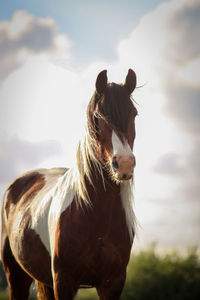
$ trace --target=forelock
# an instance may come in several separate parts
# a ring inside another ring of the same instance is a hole
[[[104,95],[102,97],[98,103],[98,110],[100,114],[101,115],[102,115],[106,122],[117,129],[122,132],[126,132],[127,128],[128,121],[135,108],[133,103],[126,88],[123,86],[118,84],[112,83],[110,83],[107,88]]]

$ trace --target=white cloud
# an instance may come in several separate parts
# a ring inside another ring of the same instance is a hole
[[[171,70],[175,71],[175,68],[181,67],[180,62],[184,65],[200,57],[199,43],[200,25],[200,20],[199,16],[200,10],[200,5],[199,0],[187,1],[189,0],[171,0],[160,4],[155,10],[150,12],[142,18],[138,26],[133,30],[128,38],[123,40],[118,47],[119,62],[125,65],[130,65],[130,63],[135,66],[142,80],[146,79],[148,82],[152,82],[152,75],[157,74],[156,79],[158,78],[158,71],[162,80],[162,75]]]
[[[26,32],[30,31],[33,26],[34,28],[34,20],[35,20],[34,16],[25,11],[16,11],[13,15],[12,20],[9,22],[4,23],[4,29],[6,33],[7,31],[7,36],[12,40],[20,40],[26,33]]]
[[[29,55],[44,55],[56,58],[58,57],[64,59],[68,61],[70,57],[70,51],[71,43],[67,36],[62,34],[57,33],[57,26],[54,20],[50,18],[37,18],[33,15],[25,11],[16,11],[10,21],[6,21],[0,22],[0,82],[6,79],[9,74],[24,63]]]
[[[54,141],[45,141],[38,143],[31,143],[27,141],[21,139],[17,137],[13,137],[11,138],[0,142],[0,171],[1,169],[0,176],[0,180],[1,184],[7,183],[15,179],[19,174],[23,173],[29,169],[35,168],[40,162],[45,160],[50,157],[52,157],[61,153],[60,145]]]
[[[175,11],[170,16],[167,21],[167,31],[174,33],[170,37],[168,44],[167,50],[169,54],[169,59],[176,63],[177,66],[181,64],[185,65],[189,62],[200,57],[200,42],[199,38],[200,32],[200,0],[193,0],[191,1],[182,1],[182,5],[179,5]]]
[[[119,63],[128,66],[132,65],[136,69],[139,79],[139,84],[148,83],[145,87],[151,97],[151,102],[155,95],[159,95],[158,100],[163,101],[164,107],[167,107],[168,111],[174,119],[170,119],[180,123],[184,126],[183,121],[187,119],[194,123],[193,130],[197,127],[197,123],[200,123],[200,118],[196,116],[200,109],[199,93],[200,79],[198,75],[198,69],[200,58],[200,44],[199,40],[200,32],[200,4],[199,0],[188,1],[186,0],[180,0],[176,1],[170,1],[160,4],[158,8],[144,16],[138,26],[130,35],[128,39],[122,41],[118,46]],[[195,119],[193,117],[196,111]]]
[[[67,70],[57,65],[50,63],[47,59],[30,58],[24,65],[13,73],[6,81],[3,85],[0,91],[1,104],[0,117],[0,127],[1,125],[0,140],[6,135],[10,137],[17,136],[30,142],[39,142],[45,140],[58,140],[64,150],[65,154],[57,159],[54,163],[59,164],[70,165],[74,155],[74,151],[78,138],[83,127],[81,120],[83,120],[83,108],[89,99],[85,97],[88,90],[83,88],[80,75],[72,71]]]

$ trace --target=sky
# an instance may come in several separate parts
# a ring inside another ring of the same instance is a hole
[[[84,126],[85,110],[93,92],[97,74],[104,69],[108,69],[108,77],[111,82],[124,82],[129,67],[134,69],[137,75],[137,88],[133,94],[139,114],[136,120],[136,137],[134,149],[137,163],[135,171],[135,209],[138,222],[138,229],[134,247],[144,247],[153,242],[157,242],[159,249],[184,249],[192,245],[200,245],[200,155],[200,78],[199,74],[200,64],[200,0],[136,1],[127,0],[95,1],[88,0],[82,1],[49,1],[45,0],[15,1],[8,0],[0,3],[0,193],[1,199],[5,189],[14,178],[27,170],[44,167],[71,166],[78,137],[83,134]]]

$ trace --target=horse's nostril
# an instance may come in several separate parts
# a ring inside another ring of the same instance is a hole
[[[112,163],[112,167],[115,169],[118,169],[119,167],[119,165],[117,161],[115,159]]]

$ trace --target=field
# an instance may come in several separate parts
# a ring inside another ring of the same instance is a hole
[[[98,299],[97,294],[95,289],[84,289],[79,292],[78,299],[83,300],[94,300]],[[0,300],[7,300],[9,299],[8,294],[8,292],[6,291],[1,291],[0,294]],[[34,296],[32,296],[28,298],[30,299],[28,300],[35,300],[38,298]]]

